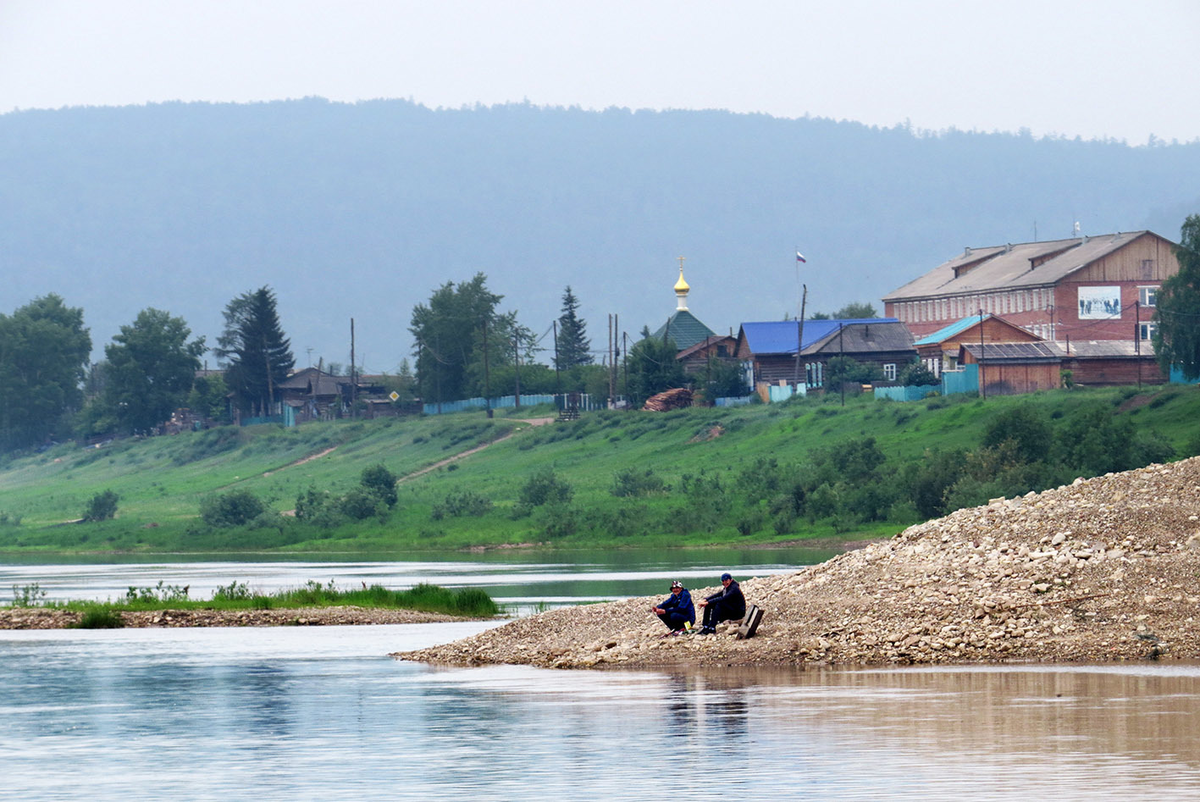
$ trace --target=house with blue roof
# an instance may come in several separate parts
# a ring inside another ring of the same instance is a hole
[[[918,356],[909,329],[896,318],[863,318],[840,320],[747,322],[741,325],[737,339],[737,358],[751,363],[755,387],[761,393],[769,385],[794,385],[800,383],[808,389],[823,388],[826,366],[830,359],[839,356],[849,357],[859,363],[877,366],[884,377],[884,383],[893,383],[901,370]]]

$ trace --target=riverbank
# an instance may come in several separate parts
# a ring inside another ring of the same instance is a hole
[[[1144,659],[1200,659],[1200,457],[1101,477],[1014,499],[1001,499],[912,527],[885,542],[874,543],[798,573],[743,581],[743,591],[767,613],[756,638],[739,642],[727,628],[716,636],[662,637],[664,629],[648,608],[661,596],[553,610],[449,644],[394,655],[399,658],[447,665],[524,664],[556,668],[839,664],[923,664],[1016,661],[1097,662]],[[695,599],[716,591],[716,587],[692,590]]]
[[[374,609],[349,606],[262,610],[183,610],[127,611],[119,613],[125,627],[233,627],[358,625],[427,623],[466,620],[471,620],[445,614],[395,609]],[[76,625],[82,615],[81,611],[33,607],[0,608],[0,630],[39,630],[68,628]]]

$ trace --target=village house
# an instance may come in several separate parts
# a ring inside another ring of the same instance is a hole
[[[1155,328],[1152,318],[1161,283],[1178,272],[1176,244],[1148,230],[1089,237],[965,249],[963,253],[883,297],[885,313],[904,322],[918,339],[923,339],[947,326],[973,315],[996,315],[1042,339],[1060,342],[1114,340],[1140,342],[1142,351],[1148,350]]]
[[[1036,335],[997,316],[985,314],[982,318],[978,315],[965,317],[914,342],[918,356],[927,369],[935,376],[940,377],[944,371],[958,370],[961,346],[965,343],[1026,342],[1040,341]]]
[[[737,359],[752,363],[754,387],[761,393],[763,387],[801,384],[807,388],[823,388],[827,363],[835,357],[844,356],[863,364],[877,366],[884,377],[884,383],[894,383],[900,371],[918,356],[911,335],[905,326],[893,318],[873,318],[869,319],[803,321],[803,327],[796,321],[741,323],[737,340]],[[803,341],[799,361],[797,357],[797,344],[802,335]]]
[[[958,361],[962,365],[978,365],[980,385],[984,396],[1022,394],[1061,387],[1067,374],[1073,384],[1084,386],[1120,386],[1140,384],[1162,384],[1168,380],[1159,368],[1153,356],[1141,350],[1139,344],[1121,341],[1096,341],[1054,342],[962,342]]]

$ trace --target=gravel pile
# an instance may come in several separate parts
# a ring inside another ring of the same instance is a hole
[[[462,620],[446,615],[405,610],[368,609],[353,607],[231,611],[183,610],[120,613],[125,627],[204,627],[297,625],[306,626],[333,625],[398,624]],[[32,607],[0,608],[0,629],[56,629],[70,627],[78,622],[81,613]]]
[[[959,511],[794,574],[742,581],[747,599],[767,612],[756,638],[739,642],[728,627],[716,636],[661,637],[664,629],[648,608],[662,596],[561,609],[517,621],[458,642],[396,656],[404,659],[456,665],[508,663],[567,668],[606,666],[967,663],[1005,661],[1097,661],[1200,658],[1200,457],[1082,481],[1060,488]],[[696,599],[715,591],[716,587],[692,591]]]

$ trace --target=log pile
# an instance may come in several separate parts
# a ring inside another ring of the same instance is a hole
[[[692,391],[686,388],[676,388],[655,395],[648,398],[644,405],[642,410],[660,412],[691,407],[693,403],[693,396]]]

